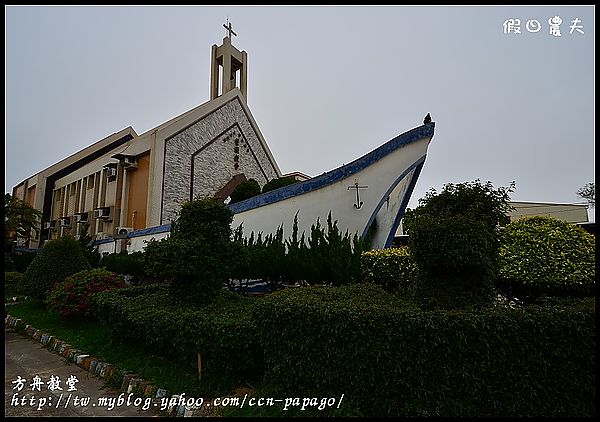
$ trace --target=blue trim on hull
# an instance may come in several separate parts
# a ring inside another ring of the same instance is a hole
[[[170,224],[165,224],[160,226],[156,226],[148,228],[135,231],[129,234],[128,237],[129,238],[137,237],[151,234],[155,234],[159,233],[168,232],[171,230],[171,224],[169,223]]]
[[[425,162],[426,155],[424,155],[416,161],[397,178],[388,189],[382,197],[373,212],[369,219],[361,236],[363,239],[366,235],[370,226],[386,200],[386,199],[400,182],[413,170],[419,165]],[[410,195],[409,191],[406,192]]]
[[[277,202],[321,188],[353,175],[383,158],[399,148],[421,139],[433,136],[434,132],[435,123],[431,123],[415,128],[400,135],[367,154],[346,165],[340,167],[308,180],[279,188],[271,191],[228,206],[234,214],[236,214],[256,208]]]
[[[408,188],[393,225],[389,234],[384,247],[387,248],[391,247],[393,240],[401,219],[402,219],[405,213],[405,210],[411,197],[418,178],[424,164],[423,160],[416,168]]]
[[[163,225],[156,226],[135,231],[128,234],[127,238],[131,238],[148,235],[167,232],[171,231],[171,223]],[[114,242],[115,239],[111,237],[95,241],[95,245],[99,245]]]

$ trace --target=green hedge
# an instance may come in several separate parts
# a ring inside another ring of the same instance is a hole
[[[387,291],[391,292],[400,291],[406,291],[414,280],[418,270],[415,262],[411,255],[408,247],[404,246],[397,248],[390,248],[363,252],[361,256],[361,269],[362,281],[377,284],[381,286]]]
[[[91,297],[92,311],[96,317],[111,327],[115,336],[144,343],[152,352],[178,361],[192,369],[197,367],[197,352],[201,352],[204,374],[209,377],[239,381],[255,380],[262,372],[262,355],[259,347],[256,328],[251,312],[252,300],[227,291],[222,291],[213,304],[200,307],[174,303],[168,294],[168,285],[161,284],[123,289],[98,293]]]
[[[595,342],[595,308],[592,300],[577,305],[548,307],[532,306],[524,308],[492,307],[471,311],[461,310],[420,312],[406,305],[377,286],[366,284],[337,288],[311,287],[279,291],[258,302],[255,309],[265,358],[266,380],[280,396],[301,397],[339,397],[343,394],[348,406],[356,406],[367,416],[589,416],[595,414]]]
[[[595,237],[582,229],[555,218],[536,216],[523,218],[509,223],[502,233],[500,253],[500,272],[497,285],[514,296],[536,298],[542,295],[571,296],[593,296],[595,292]]]

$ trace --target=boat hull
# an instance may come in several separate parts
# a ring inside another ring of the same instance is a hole
[[[298,182],[229,206],[234,213],[232,228],[242,227],[243,236],[249,237],[251,233],[267,235],[276,232],[282,224],[285,238],[290,236],[296,215],[300,234],[310,235],[310,227],[319,219],[324,226],[330,213],[342,233],[346,232],[364,237],[372,226],[371,247],[379,249],[390,246],[425,161],[428,147],[434,133],[434,122],[411,130],[400,135],[353,162],[303,182]]]

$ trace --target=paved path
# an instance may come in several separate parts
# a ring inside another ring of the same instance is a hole
[[[129,396],[130,404],[127,405],[128,394],[103,389],[104,381],[72,363],[68,363],[63,357],[44,348],[42,344],[24,336],[11,332],[5,328],[5,416],[137,416],[146,417],[158,415],[158,409],[149,403],[144,404],[143,398],[137,407],[134,404],[135,397]],[[48,389],[47,383],[52,375],[59,378],[62,391]],[[67,380],[72,374],[80,381],[75,384],[76,391],[68,392]],[[31,384],[36,376],[40,377],[43,384],[40,391],[32,390]],[[25,384],[19,392],[13,383],[19,376],[27,380]],[[102,404],[99,399],[114,400],[112,407],[110,402]],[[76,402],[76,397],[80,400],[89,398],[89,403]],[[122,397],[122,406],[117,406],[119,397]],[[141,410],[145,405],[148,410]]]

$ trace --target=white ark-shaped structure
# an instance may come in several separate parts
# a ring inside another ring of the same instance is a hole
[[[275,232],[283,223],[284,237],[291,236],[294,218],[297,214],[299,234],[310,235],[310,228],[319,218],[323,227],[326,223],[329,212],[342,233],[347,232],[364,237],[373,223],[372,248],[390,247],[426,158],[428,146],[434,134],[435,122],[430,122],[401,134],[372,151],[350,163],[313,178],[277,189],[228,206],[234,213],[232,228],[237,228],[241,223],[244,236],[248,237],[251,233],[267,235]]]

